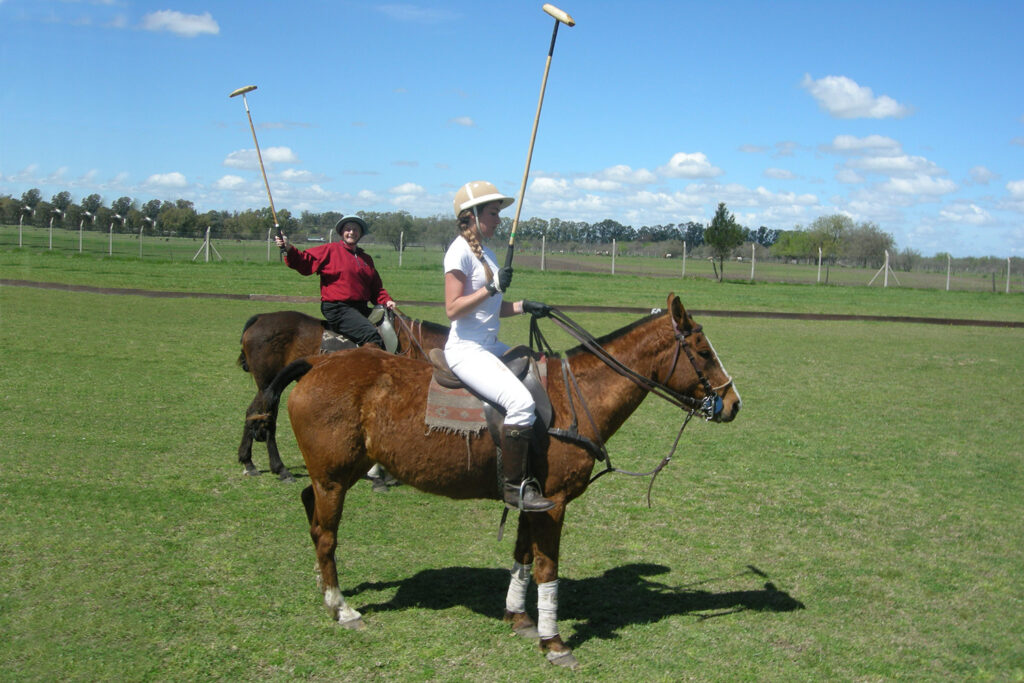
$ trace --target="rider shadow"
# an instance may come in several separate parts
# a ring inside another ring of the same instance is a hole
[[[653,623],[670,616],[692,616],[701,620],[747,611],[789,612],[805,608],[804,604],[775,586],[762,571],[751,565],[743,572],[683,586],[671,586],[646,578],[671,571],[661,564],[635,563],[608,570],[600,576],[576,580],[559,578],[559,621],[573,622],[574,633],[566,643],[571,647],[577,647],[593,638],[616,639],[620,629],[628,626]],[[509,578],[508,570],[451,567],[446,569],[424,570],[407,579],[389,582],[365,582],[344,593],[350,597],[366,591],[397,589],[395,595],[385,602],[364,605],[361,609],[367,613],[419,608],[439,610],[462,606],[484,616],[493,617],[500,609]],[[760,588],[719,592],[694,589],[700,585],[739,578],[750,575],[761,577]]]

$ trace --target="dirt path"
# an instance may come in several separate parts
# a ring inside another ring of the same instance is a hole
[[[714,310],[708,309],[691,309],[691,313],[697,316],[833,321],[868,321],[914,323],[961,326],[1024,328],[1024,322],[901,316],[854,315]],[[0,279],[0,286],[17,286],[112,295],[132,295],[159,298],[195,298],[245,300],[284,303],[312,303],[320,301],[318,297],[280,296],[273,295],[179,292],[121,288],[104,288],[90,286],[20,280]],[[649,308],[632,307],[563,305],[558,308],[565,311],[630,313],[640,315],[650,312]],[[404,301],[409,306],[440,307],[442,302],[414,301]]]

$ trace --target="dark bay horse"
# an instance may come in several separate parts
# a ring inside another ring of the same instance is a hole
[[[286,368],[266,391],[274,393],[301,376],[287,401],[291,422],[312,483],[302,494],[317,558],[320,586],[328,613],[345,628],[364,628],[361,614],[347,604],[339,587],[335,557],[338,528],[347,491],[376,462],[407,484],[423,491],[456,499],[500,499],[496,473],[496,448],[489,434],[472,438],[425,428],[427,389],[433,367],[428,363],[390,355],[375,349],[364,348],[300,361]],[[706,336],[674,295],[669,295],[668,310],[654,314],[566,353],[561,364],[549,362],[547,385],[553,411],[548,454],[534,463],[533,472],[556,507],[544,513],[520,513],[505,618],[516,633],[537,638],[549,662],[572,667],[578,663],[557,631],[557,587],[560,537],[567,504],[585,492],[591,479],[596,457],[576,439],[563,438],[579,417],[578,433],[601,444],[617,430],[650,392],[708,406],[705,396],[717,407],[705,417],[720,423],[735,419],[742,401]],[[527,614],[525,600],[531,567],[538,594],[536,622]],[[606,354],[621,364],[618,370],[600,355]],[[635,374],[621,373],[623,365]]]
[[[276,441],[276,419],[277,405],[263,404],[262,392],[287,364],[299,359],[319,353],[326,321],[295,311],[279,311],[254,315],[244,325],[238,364],[244,370],[252,375],[257,387],[257,393],[247,410],[242,439],[238,451],[238,461],[243,465],[245,473],[252,476],[261,474],[252,461],[252,445],[254,440],[266,442],[271,471],[284,481],[294,481],[294,477],[282,462]],[[448,326],[410,319],[404,315],[396,314],[394,324],[399,343],[398,354],[423,360],[432,348],[443,348],[449,332]],[[272,413],[276,418],[262,421],[259,429],[253,429],[252,416]]]

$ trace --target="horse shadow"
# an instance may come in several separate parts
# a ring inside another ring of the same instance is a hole
[[[764,572],[751,565],[739,573],[680,586],[672,586],[647,578],[670,572],[667,566],[648,563],[634,563],[610,569],[599,576],[581,579],[559,578],[559,621],[573,622],[573,634],[566,643],[574,648],[594,638],[616,639],[620,630],[631,625],[651,624],[671,616],[690,616],[702,620],[748,611],[769,612],[786,612],[804,609],[805,605],[784,591],[779,590]],[[367,591],[398,590],[387,601],[362,605],[363,613],[395,611],[411,608],[440,610],[461,606],[488,617],[500,614],[509,579],[508,570],[463,567],[423,570],[401,581],[363,583],[344,593],[350,598]],[[720,591],[701,590],[699,586],[725,581],[749,580],[755,576],[758,588]]]

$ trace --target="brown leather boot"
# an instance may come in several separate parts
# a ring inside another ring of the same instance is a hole
[[[529,448],[532,437],[532,426],[504,425],[502,429],[502,465],[504,484],[502,493],[505,504],[510,508],[530,512],[540,512],[549,510],[554,506],[554,502],[542,496],[534,482],[523,482],[526,476]]]

